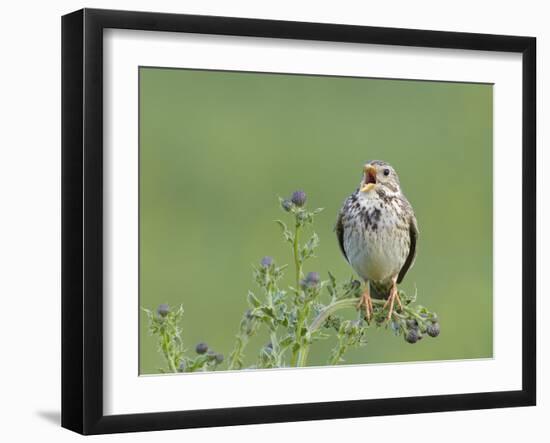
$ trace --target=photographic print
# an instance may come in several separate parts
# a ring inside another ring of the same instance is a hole
[[[536,41],[535,37],[149,12],[84,9],[62,16],[62,426],[83,435],[528,406],[536,405]],[[381,383],[357,383],[366,377]]]
[[[141,375],[200,372],[493,358],[493,84],[187,69],[141,66],[139,70],[139,367]]]

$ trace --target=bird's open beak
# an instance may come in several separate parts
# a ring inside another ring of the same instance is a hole
[[[376,177],[377,171],[375,167],[371,165],[366,165],[364,170],[365,176],[365,181],[363,185],[360,190],[362,192],[368,192],[375,188],[377,182]]]

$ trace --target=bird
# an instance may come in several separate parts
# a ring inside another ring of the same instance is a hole
[[[365,283],[357,308],[364,306],[366,318],[369,323],[373,312],[373,298],[386,300],[383,309],[389,307],[386,322],[391,319],[396,303],[401,311],[403,307],[397,288],[415,262],[419,232],[417,221],[412,205],[402,192],[398,175],[395,170],[389,163],[379,160],[372,160],[364,164],[362,177],[358,188],[344,202],[338,213],[337,220],[334,228],[342,254],[357,274]]]

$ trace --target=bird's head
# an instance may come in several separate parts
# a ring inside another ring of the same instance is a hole
[[[367,162],[364,166],[362,178],[359,189],[361,194],[368,194],[376,190],[382,190],[388,195],[401,193],[399,179],[393,167],[384,161],[376,160]]]

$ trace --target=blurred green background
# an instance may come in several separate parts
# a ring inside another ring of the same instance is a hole
[[[328,269],[340,279],[351,277],[353,271],[341,255],[333,231],[336,214],[345,198],[357,188],[365,161],[376,158],[390,162],[398,171],[403,189],[415,210],[420,229],[417,262],[400,287],[408,292],[418,289],[418,302],[439,314],[442,330],[438,339],[427,338],[412,346],[387,330],[371,330],[369,345],[346,353],[346,364],[492,357],[492,85],[436,82],[150,68],[140,68],[140,305],[154,310],[159,303],[184,306],[183,336],[191,353],[198,341],[205,341],[216,351],[229,355],[246,302],[247,289],[255,289],[250,268],[266,255],[274,256],[278,263],[289,263],[292,257],[273,220],[284,217],[276,199],[300,188],[307,192],[309,207],[324,207],[315,224],[322,243],[306,271],[319,271],[325,279]],[[146,316],[140,312],[140,374],[156,373],[164,364],[154,338],[148,334]],[[324,365],[334,343],[332,339],[312,346],[308,365]],[[247,364],[252,364],[267,338],[262,334],[249,343]],[[292,283],[291,271],[285,281]]]

